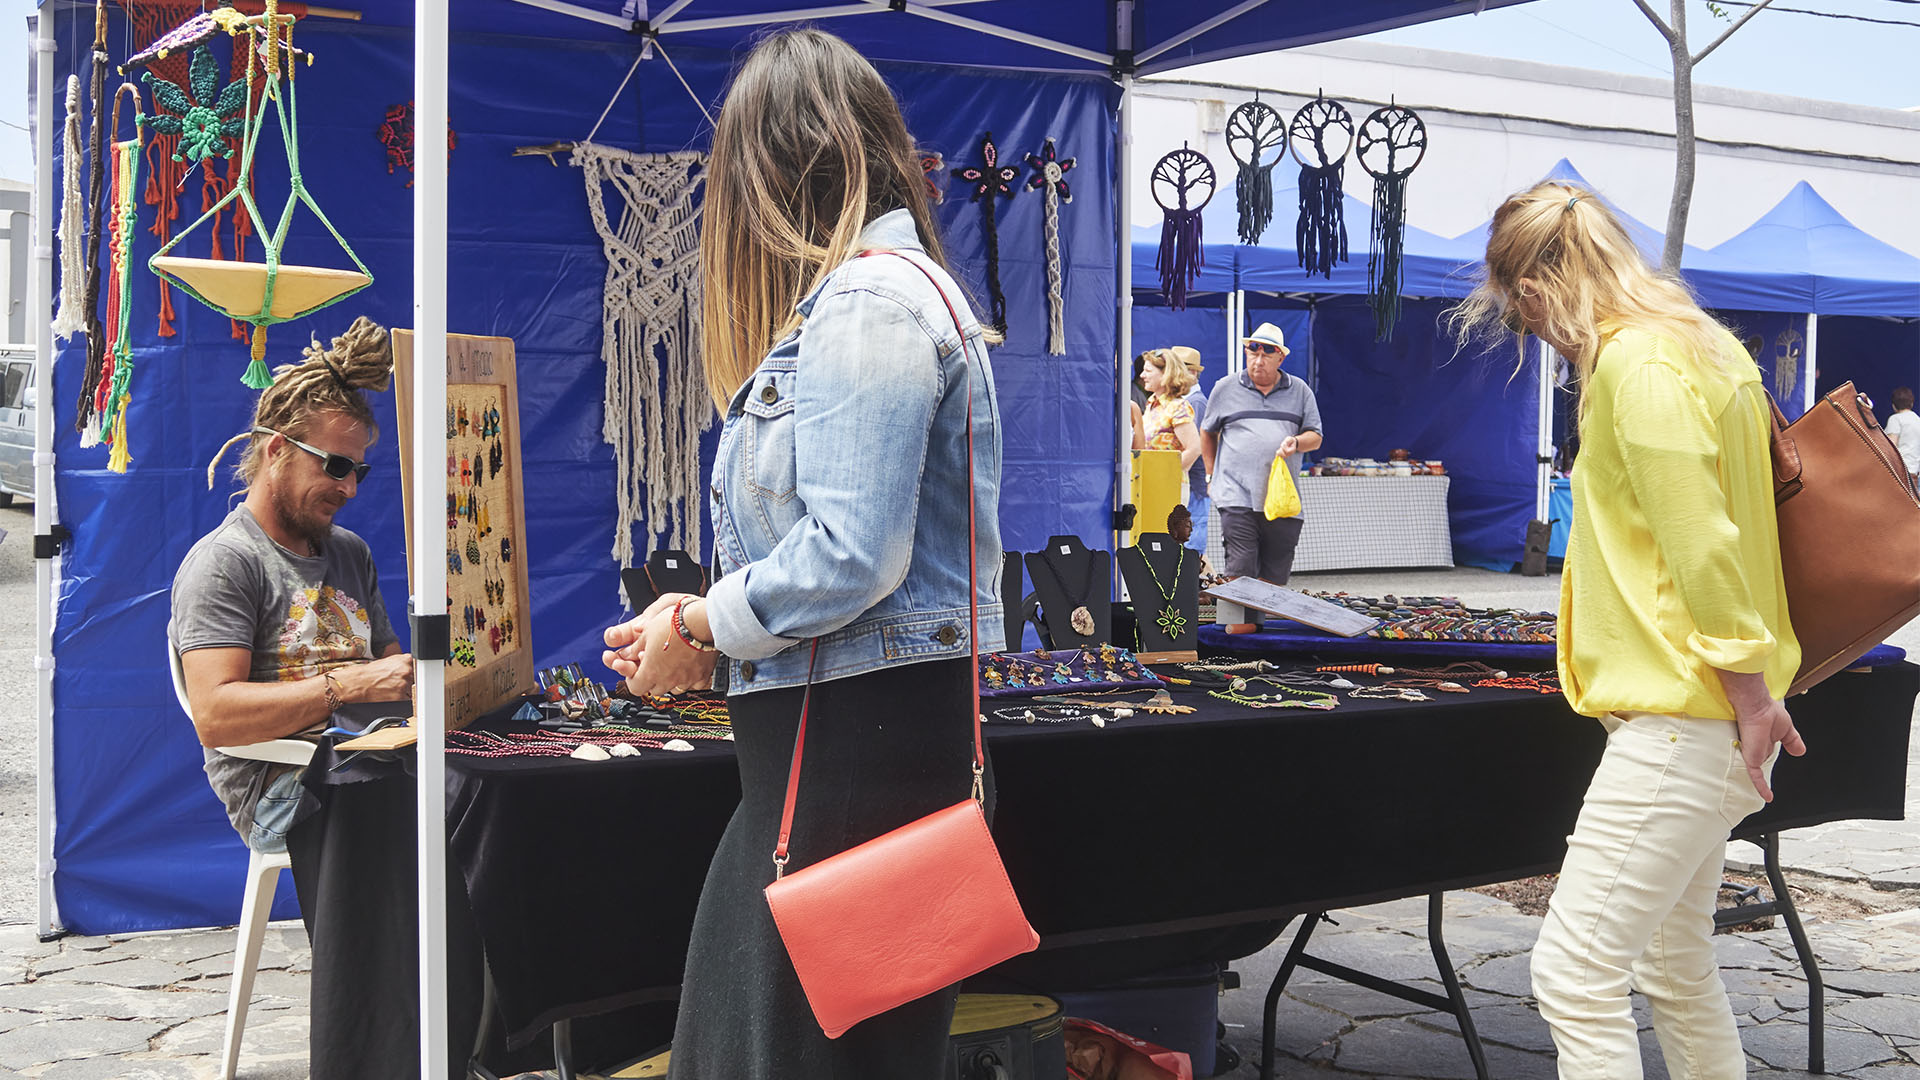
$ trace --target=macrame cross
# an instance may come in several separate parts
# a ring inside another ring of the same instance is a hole
[[[1071,193],[1064,174],[1074,167],[1076,158],[1058,158],[1054,139],[1047,138],[1040,154],[1027,154],[1027,163],[1034,171],[1028,182],[1028,188],[1042,191],[1045,197],[1044,230],[1048,293],[1048,353],[1053,355],[1065,354],[1062,267],[1059,228],[1059,202],[1071,202]]]
[[[582,168],[590,213],[608,263],[604,286],[602,359],[606,364],[603,439],[613,447],[617,473],[617,509],[612,553],[623,569],[634,564],[633,526],[640,522],[650,536],[665,534],[664,547],[699,550],[698,500],[701,434],[714,422],[701,362],[699,246],[700,200],[708,157],[697,150],[645,155],[582,141],[574,147],[571,162]],[[608,188],[621,200],[616,216],[608,213]]]
[[[970,199],[982,207],[982,230],[986,253],[987,282],[992,323],[997,332],[1004,334],[1006,330],[1006,305],[998,271],[998,249],[995,200],[1000,197],[1011,198],[1015,193],[1012,185],[1019,175],[1018,166],[1000,165],[997,148],[989,132],[983,135],[980,146],[981,164],[952,169],[952,175],[968,184],[971,189]]]

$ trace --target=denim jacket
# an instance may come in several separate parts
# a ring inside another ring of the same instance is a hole
[[[952,303],[964,330],[964,344],[946,305],[927,277],[896,254],[850,259],[799,304],[803,327],[777,344],[729,403],[717,452],[710,504],[720,576],[709,592],[707,612],[715,643],[729,659],[732,694],[799,685],[807,680],[810,639],[819,638],[816,682],[903,664],[969,655],[966,413],[972,388],[974,501],[981,652],[999,650],[1004,636],[997,587],[1002,559],[997,517],[1001,454],[997,400],[982,329],[957,284],[926,257],[910,213],[900,209],[875,219],[862,231],[862,247],[896,250],[928,270]]]

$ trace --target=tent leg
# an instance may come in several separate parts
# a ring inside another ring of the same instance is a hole
[[[54,7],[49,4],[37,11],[33,58],[35,130],[32,232],[34,246],[28,307],[30,332],[35,351],[35,391],[38,402],[34,432],[35,633],[37,841],[36,882],[39,938],[44,941],[60,936],[54,890],[56,804],[53,729],[53,598],[57,577],[57,508],[55,498],[52,308],[53,242],[51,215],[53,185]]]
[[[1818,358],[1817,351],[1818,325],[1818,314],[1808,313],[1807,321],[1803,384],[1802,415],[1812,410],[1818,400],[1817,385]]]
[[[1131,362],[1133,351],[1131,324],[1132,312],[1132,283],[1130,213],[1133,124],[1133,76],[1123,73],[1119,78],[1121,88],[1116,185],[1117,348],[1116,353],[1116,488],[1112,504],[1116,510],[1130,500],[1132,469],[1130,404]],[[1125,545],[1127,537],[1121,533],[1115,542]]]

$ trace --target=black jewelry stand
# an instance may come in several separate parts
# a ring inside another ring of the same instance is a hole
[[[1112,642],[1112,560],[1109,551],[1089,551],[1077,536],[1055,536],[1048,539],[1046,550],[1025,555],[1026,567],[1040,601],[1050,648],[1072,648]],[[1085,606],[1094,621],[1093,634],[1082,634],[1071,626],[1071,613],[1078,607]],[[1071,596],[1067,590],[1078,590],[1085,583],[1085,593]]]
[[[1141,533],[1135,546],[1122,549],[1116,558],[1135,611],[1138,650],[1145,652],[1190,651],[1197,650],[1200,556],[1197,551],[1182,548],[1167,533]],[[1170,603],[1183,621],[1179,633],[1170,635],[1160,626],[1158,616]],[[1165,588],[1173,590],[1170,598],[1164,593]]]
[[[1003,623],[1005,635],[1004,651],[1021,651],[1025,624],[1023,607],[1024,595],[1024,579],[1020,553],[1008,551],[1003,554],[1003,562],[1000,593],[1003,611]]]
[[[648,556],[644,567],[628,567],[620,572],[626,596],[633,611],[642,612],[663,593],[686,593],[694,595],[705,595],[708,585],[706,573],[699,561],[683,551],[670,549],[654,552]]]

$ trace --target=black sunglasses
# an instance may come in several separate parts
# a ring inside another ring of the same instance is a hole
[[[1246,340],[1243,345],[1247,350],[1263,354],[1277,354],[1282,351],[1279,347],[1268,343],[1252,340]]]
[[[289,443],[321,459],[324,473],[334,480],[345,480],[351,473],[357,482],[363,482],[371,468],[370,462],[356,462],[347,456],[328,452],[317,447],[293,439],[275,430],[263,427],[256,427],[253,434],[278,435]]]

